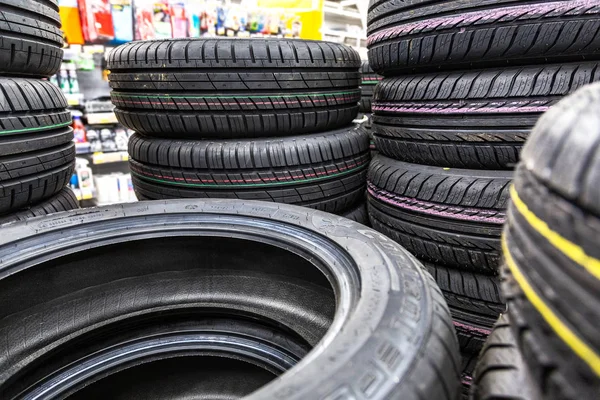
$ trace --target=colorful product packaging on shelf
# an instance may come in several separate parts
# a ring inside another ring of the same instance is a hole
[[[199,0],[186,0],[185,4],[185,8],[188,24],[188,36],[192,38],[200,37],[200,33],[201,25],[200,16],[202,12],[203,6],[202,8],[203,3]]]
[[[263,36],[297,37],[307,39],[321,39],[320,31],[323,18],[322,6],[323,0],[293,0],[289,2],[282,0],[257,0],[258,6],[242,6],[219,0],[61,0],[61,16],[68,43],[73,44],[99,44],[104,43],[116,45],[134,40],[143,40],[190,37],[236,36],[240,37]]]
[[[78,0],[83,33],[85,41],[91,43],[113,40],[115,35],[111,10],[111,6],[108,0]]]
[[[135,16],[135,40],[150,40],[156,37],[153,23],[154,9],[154,4],[153,0],[136,0],[134,4]]]
[[[84,44],[84,39],[79,12],[77,0],[59,0],[59,11],[62,24],[62,28],[67,44]]]
[[[132,0],[110,0],[112,17],[114,28],[114,40],[110,43],[115,44],[120,44],[129,42],[134,39],[133,26],[133,13]]]
[[[72,123],[75,144],[76,143],[83,143],[87,142],[86,131],[84,125],[81,120],[81,116],[79,115],[73,115],[73,125]]]
[[[159,39],[172,38],[173,36],[171,20],[171,12],[167,0],[162,1],[155,1],[153,9],[153,23],[155,35],[155,38]]]
[[[184,38],[188,36],[188,21],[186,15],[186,7],[184,1],[177,1],[173,2],[170,2],[170,8],[172,28],[173,38]]]

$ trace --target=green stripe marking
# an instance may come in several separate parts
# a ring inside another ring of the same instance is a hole
[[[336,95],[359,94],[361,90],[357,90],[344,92],[318,93],[307,93],[287,95],[282,95],[274,94],[267,96],[240,95],[234,96],[182,96],[160,95],[130,95],[119,93],[115,93],[113,90],[112,96],[120,97],[137,98],[171,98],[178,99],[176,98],[187,99],[236,99],[241,97],[246,98],[269,98],[273,97],[284,98],[306,96],[321,96]]]
[[[292,185],[302,183],[307,183],[316,181],[320,181],[332,178],[346,175],[367,167],[368,163],[366,163],[358,167],[341,172],[316,178],[311,178],[286,182],[278,182],[259,184],[223,184],[219,185],[213,184],[200,184],[182,183],[148,177],[132,170],[131,173],[138,176],[143,179],[161,183],[165,183],[171,185],[189,187],[193,187],[216,188],[220,189],[235,188],[247,188],[264,187],[277,186]]]
[[[33,128],[26,128],[14,130],[5,131],[1,131],[0,134],[1,135],[15,133],[29,132],[45,130],[62,127],[64,127],[68,126],[72,124],[72,121],[68,121],[63,123]]]
[[[379,83],[381,81],[364,81],[360,84],[367,85],[375,85]]]

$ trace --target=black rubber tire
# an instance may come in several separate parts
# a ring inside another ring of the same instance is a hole
[[[370,158],[368,137],[353,125],[348,128],[317,134],[275,139],[258,139],[214,141],[176,141],[151,138],[136,134],[129,141],[130,164],[135,192],[140,199],[192,198],[233,198],[272,201],[306,206],[334,213],[340,213],[354,206],[364,198],[366,174]]]
[[[475,369],[477,363],[478,357],[478,353],[465,353],[461,352],[461,400],[468,400],[471,391]]]
[[[369,220],[367,211],[366,202],[361,202],[360,204],[353,208],[340,214],[343,217],[359,223],[366,226],[369,226]]]
[[[36,77],[49,77],[53,75],[59,70],[63,56],[63,37],[60,29],[61,23],[58,11],[58,5],[55,1],[15,0],[0,0],[0,13],[2,20],[0,27],[0,75],[5,75]]]
[[[441,289],[448,304],[453,318],[453,323],[457,332],[461,353],[466,354],[478,354],[491,330],[501,313],[505,311],[506,307],[500,291],[500,283],[497,277],[485,275],[438,266],[430,263],[424,263],[425,268],[434,278]]]
[[[597,59],[600,55],[600,10],[595,2],[586,0],[536,0],[525,3],[521,2],[492,2],[488,0],[413,1],[387,0],[370,7],[368,48],[371,65],[376,72],[390,76],[413,71],[448,69],[463,69],[504,66],[508,64],[519,65],[553,62],[578,61]]]
[[[340,128],[350,124],[357,115],[360,96],[360,58],[357,52],[345,45],[325,42],[281,39],[172,39],[128,43],[113,50],[108,57],[109,78],[112,89],[111,95],[117,117],[123,125],[140,133],[161,137],[184,138],[243,138],[285,136],[320,132]]]
[[[57,87],[46,81],[16,78],[0,78],[0,215],[18,211],[23,208],[35,205],[61,191],[69,181],[74,167],[75,153],[72,130],[69,126],[72,122],[65,97]]]
[[[34,217],[57,213],[57,212],[73,210],[79,208],[78,200],[72,190],[68,188],[64,188],[54,196],[40,203],[34,205],[26,209],[23,209],[11,214],[0,216],[0,225],[23,220]]]
[[[600,255],[600,207],[598,203],[600,192],[600,115],[596,112],[600,106],[600,84],[594,84],[565,99],[541,118],[523,152],[523,160],[516,172],[505,232],[504,252],[506,281],[503,287],[508,303],[515,334],[533,377],[546,399],[571,399],[594,398],[600,391],[600,273],[598,266]]]
[[[563,97],[589,83],[600,80],[599,63],[595,62],[505,68],[445,73],[423,74],[384,79],[379,85],[374,96],[373,117],[376,147],[385,155],[403,161],[420,164],[461,168],[484,169],[513,169],[519,160],[519,153],[532,128],[541,114]]]
[[[517,346],[517,342],[511,330],[508,314],[504,314],[499,319],[488,339],[481,353],[475,370],[470,399],[475,400],[542,400],[543,398],[540,394]]]
[[[364,113],[370,114],[371,112],[372,98],[375,86],[381,81],[382,77],[376,74],[371,68],[368,61],[363,61],[361,68],[361,99],[359,105],[359,112]]]
[[[379,155],[372,160],[368,174],[368,207],[370,220],[373,228],[392,238],[419,258],[440,265],[494,275],[498,273],[500,253],[500,239],[512,174],[504,171],[481,171],[440,168],[401,162]]]
[[[374,141],[372,125],[372,117],[370,114],[366,116],[367,118],[366,120],[360,123],[359,128],[360,129],[364,131],[369,137],[370,141],[370,152],[372,159],[376,154],[377,156],[378,152]]]
[[[268,316],[286,327],[286,316],[296,313],[296,300],[310,303],[321,314],[306,315],[294,325],[299,329],[320,326],[319,331],[328,335],[321,341],[317,335],[306,341],[318,347],[293,369],[251,395],[247,399],[272,399],[285,392],[285,399],[380,398],[415,400],[426,398],[445,400],[456,399],[459,393],[459,360],[457,341],[450,322],[450,314],[437,285],[407,251],[379,233],[354,222],[309,209],[279,204],[222,200],[183,200],[144,202],[73,211],[4,226],[0,241],[0,334],[3,350],[0,354],[0,397],[10,398],[11,384],[24,385],[23,380],[11,380],[38,359],[41,363],[49,352],[58,355],[65,342],[78,343],[85,334],[110,326],[112,331],[134,315],[141,319],[158,310],[161,316],[173,311],[230,310]],[[245,298],[258,300],[257,304],[246,303]],[[53,329],[39,329],[49,323]],[[325,292],[327,303],[320,303]]]

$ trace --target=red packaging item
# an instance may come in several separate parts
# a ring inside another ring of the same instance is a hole
[[[79,0],[80,15],[82,24],[82,28],[84,36],[86,42],[100,42],[112,40],[114,39],[114,28],[112,19],[111,8],[109,0]]]
[[[135,40],[148,40],[156,38],[153,22],[153,17],[154,13],[153,8],[153,1],[136,0],[134,3],[135,13]]]
[[[81,116],[73,116],[73,121],[72,128],[73,126],[74,139],[76,143],[83,143],[87,142],[86,131],[84,125],[81,120]]]
[[[186,15],[185,8],[185,4],[182,2],[171,3],[171,20],[172,26],[173,38],[183,38],[187,37],[188,31],[188,21]]]

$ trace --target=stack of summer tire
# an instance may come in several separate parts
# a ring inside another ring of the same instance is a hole
[[[62,61],[62,48],[63,42],[57,2],[53,0],[41,2],[29,0],[0,0],[0,12],[2,19],[0,26],[0,224],[14,221],[31,216],[77,208],[78,204],[72,192],[66,186],[72,175],[75,159],[75,147],[72,141],[71,117],[65,97],[57,87],[41,78],[46,78],[56,73]]]
[[[373,94],[373,139],[380,154],[372,160],[368,176],[368,207],[372,226],[395,240],[422,260],[440,285],[451,308],[464,357],[464,385],[470,384],[469,370],[493,324],[504,309],[497,278],[501,247],[500,239],[514,166],[518,163],[520,150],[539,116],[564,96],[588,83],[599,80],[600,36],[600,8],[595,1],[494,1],[482,0],[430,1],[371,0],[369,8],[369,61],[374,71],[385,76]]]
[[[516,171],[502,244],[504,259],[502,288],[508,304],[508,313],[501,318],[485,345],[475,372],[472,399],[516,399],[531,400],[554,399],[597,399],[600,391],[600,203],[600,84],[596,83],[581,90],[557,104],[540,119],[522,152],[522,160]]]
[[[220,198],[273,201],[310,207],[366,221],[364,198],[366,176],[369,159],[369,137],[352,123],[358,112],[361,58],[348,46],[325,42],[271,39],[177,39],[130,43],[116,48],[109,56],[110,82],[116,115],[121,123],[136,132],[129,144],[130,164],[135,191],[139,199]]]

